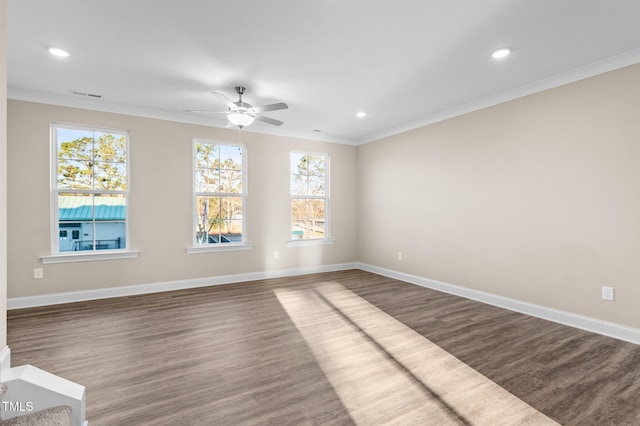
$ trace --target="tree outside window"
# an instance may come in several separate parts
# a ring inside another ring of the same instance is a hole
[[[291,238],[295,240],[322,239],[328,237],[328,223],[327,219],[328,201],[328,154],[291,152],[291,176],[290,185],[291,207]]]
[[[127,219],[128,179],[127,164],[128,136],[126,132],[60,124],[52,124],[52,130],[54,183],[54,206],[53,211],[56,227],[52,244],[52,252],[65,252],[127,249]]]
[[[244,147],[240,145],[235,145],[196,140],[194,144],[194,177],[195,199],[195,223],[194,236],[195,244],[200,245],[228,243],[244,243],[245,178],[244,155]]]

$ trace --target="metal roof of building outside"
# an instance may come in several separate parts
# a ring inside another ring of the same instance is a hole
[[[126,199],[123,197],[108,197],[98,196],[94,197],[82,196],[59,196],[58,201],[58,217],[59,221],[90,221],[94,219],[92,212],[95,211],[95,221],[126,220]]]

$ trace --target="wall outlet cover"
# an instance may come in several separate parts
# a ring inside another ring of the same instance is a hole
[[[613,301],[614,299],[614,288],[612,287],[603,286],[602,289],[602,299],[610,301]]]

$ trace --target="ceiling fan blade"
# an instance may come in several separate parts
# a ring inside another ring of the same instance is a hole
[[[268,117],[257,114],[253,115],[255,119],[272,125],[277,126],[281,126],[283,123],[283,121],[278,120]]]
[[[237,105],[231,101],[228,97],[223,94],[219,92],[214,92],[216,91],[212,92],[215,95],[220,99],[231,109],[236,109],[237,107]]]
[[[288,105],[284,103],[273,103],[275,104],[271,104],[262,106],[256,106],[251,108],[252,111],[258,113],[269,111],[281,110],[289,108],[288,107]]]
[[[187,112],[206,113],[211,113],[222,114],[226,114],[230,111],[222,111],[204,110],[193,110],[189,109],[187,110],[183,110],[183,112]]]

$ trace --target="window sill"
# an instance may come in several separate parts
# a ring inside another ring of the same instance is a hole
[[[125,259],[136,258],[140,255],[138,250],[119,250],[115,251],[80,252],[61,253],[43,256],[40,257],[43,264],[68,263],[110,260]]]
[[[242,243],[244,244],[238,244],[224,243],[217,245],[209,245],[195,246],[187,247],[186,250],[188,254],[208,253],[213,252],[240,251],[248,250],[252,250],[255,244]]]
[[[335,239],[331,238],[324,238],[320,239],[296,240],[291,240],[287,241],[287,247],[311,246],[324,245],[331,245],[335,243]]]

